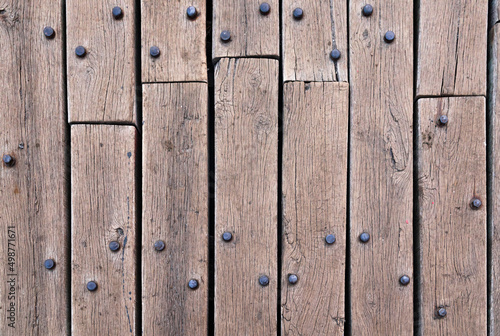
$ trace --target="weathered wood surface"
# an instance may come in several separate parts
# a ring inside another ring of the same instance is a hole
[[[0,263],[0,335],[68,335],[68,285],[67,280],[69,219],[66,156],[68,142],[64,96],[62,46],[62,16],[60,2],[50,0],[39,3],[24,1],[3,1],[0,12],[0,90],[2,94],[2,103],[0,107],[0,156],[11,155],[15,160],[15,166],[9,167],[0,161]],[[53,39],[46,39],[42,33],[45,26],[52,26],[56,34]],[[51,271],[44,268],[45,259],[53,259],[56,265]]]
[[[350,102],[351,118],[350,141],[350,249],[351,319],[352,335],[411,335],[413,331],[413,217],[413,129],[413,54],[413,2],[409,0],[394,0],[372,3],[375,12],[369,17],[363,17],[361,11],[366,2],[357,0],[350,2]],[[384,33],[389,30],[395,31],[396,39],[391,43],[384,42]],[[410,276],[410,285],[401,287],[398,279],[403,275]],[[364,232],[371,234],[368,243],[362,243],[358,237]]]
[[[489,24],[490,28],[494,26],[496,23],[500,22],[500,1],[498,0],[491,0],[490,3],[491,3],[490,8],[490,13],[489,17],[490,19]]]
[[[143,110],[143,239],[142,263],[143,295],[142,311],[145,335],[203,335],[207,333],[208,319],[208,206],[207,110],[208,88],[206,83],[174,83],[172,84],[151,84],[143,86],[144,105]],[[157,240],[165,241],[164,251],[156,251],[154,245]],[[197,280],[199,285],[196,290],[189,289],[188,282],[192,279]]]
[[[278,61],[266,59],[222,59],[215,67],[215,160],[216,166],[215,234],[216,278],[215,291],[215,335],[236,335],[244,331],[250,335],[268,335],[276,332],[277,320],[277,214],[278,196],[277,192],[278,106]],[[269,278],[269,286],[259,285],[259,278],[264,275]],[[229,243],[222,239],[223,232],[230,232],[234,237]]]
[[[137,334],[136,325],[136,182],[135,178],[136,154],[136,129],[132,126],[96,125],[72,125],[71,130],[71,184],[72,280],[72,335],[116,335]],[[109,244],[113,241],[119,242],[120,248],[117,252],[110,251]],[[86,284],[92,280],[98,284],[97,291],[89,291]]]
[[[279,0],[266,0],[270,7],[270,11],[267,15],[263,15],[260,11],[261,0],[213,0],[213,9],[212,54],[214,59],[225,57],[237,57],[268,56],[276,58],[280,55],[279,28]],[[222,31],[230,31],[231,39],[228,43],[221,40],[220,35]]]
[[[419,15],[417,83],[417,96],[464,95],[486,95],[486,70],[488,10],[488,0],[452,0],[448,1],[420,0]]]
[[[487,306],[486,293],[486,145],[485,122],[485,97],[455,97],[445,98],[419,99],[418,104],[419,122],[418,145],[419,235],[420,243],[421,283],[421,313],[419,324],[422,335],[460,335],[466,332],[473,335],[486,335]],[[472,198],[479,198],[482,202],[481,208],[475,210],[471,205]],[[447,314],[445,318],[438,318],[437,312],[438,308],[446,308]],[[439,119],[442,115],[447,116],[449,121],[445,126],[440,126]]]
[[[283,21],[283,68],[285,81],[347,81],[348,73],[347,69],[348,63],[348,49],[347,22],[348,14],[346,1],[332,0],[308,1],[298,2],[294,0],[284,0],[282,17]],[[301,20],[294,19],[293,10],[300,7],[303,11],[303,16]],[[338,49],[341,54],[340,59],[335,61],[330,56],[332,49]]]
[[[346,223],[347,169],[347,153],[349,97],[347,83],[317,83],[289,82],[284,85],[283,150],[283,230],[282,301],[282,331],[284,335],[344,335],[345,311]],[[298,275],[299,280],[295,285],[288,284],[288,274]],[[335,242],[329,245],[324,238],[331,234],[335,236]]]
[[[66,6],[67,65],[68,105],[69,122],[100,122],[133,123],[137,121],[135,106],[136,93],[135,44],[135,15],[134,0],[121,0],[117,1],[105,0],[67,0]],[[121,7],[124,16],[118,20],[113,17],[112,11],[115,6]],[[79,46],[83,46],[86,50],[85,57],[79,57],[75,54],[75,50]]]
[[[142,72],[142,82],[202,81],[207,81],[206,32],[206,0],[183,0],[173,1],[151,0],[141,0],[141,29],[142,33],[141,44]],[[187,15],[186,9],[191,6],[195,6],[198,14],[196,19],[190,19]],[[153,46],[159,47],[160,53],[159,57],[152,57],[149,50]]]

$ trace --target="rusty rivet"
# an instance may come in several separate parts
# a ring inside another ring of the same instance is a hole
[[[395,39],[395,33],[392,31],[387,31],[384,36],[384,40],[388,43],[392,43]]]
[[[193,290],[197,289],[199,285],[197,280],[194,279],[190,279],[188,283],[188,287]]]
[[[259,284],[262,286],[268,286],[269,282],[269,278],[265,275],[259,277]]]
[[[441,115],[439,118],[439,124],[443,126],[447,124],[449,119],[448,118],[446,115]]]
[[[55,32],[53,28],[49,26],[48,26],[43,29],[43,32],[46,38],[51,39],[55,37]]]
[[[288,282],[293,285],[294,283],[295,285],[298,281],[298,279],[297,275],[293,274],[289,274],[288,278]]]
[[[155,250],[160,251],[164,250],[165,246],[165,243],[161,240],[159,240],[155,242],[154,245]]]
[[[92,281],[89,281],[87,284],[87,289],[90,291],[94,291],[96,290],[98,286],[96,282]]]
[[[341,52],[337,49],[333,49],[330,54],[331,59],[335,61],[339,59],[340,59],[341,55]]]
[[[229,31],[225,30],[223,31],[222,31],[220,35],[220,40],[221,38],[222,42],[229,42],[231,38],[231,35]]]
[[[7,154],[6,154],[4,155],[3,156],[3,162],[5,166],[11,167],[15,165],[15,160],[11,155]]]
[[[360,234],[359,238],[362,243],[367,243],[370,239],[370,235],[368,233],[364,232]]]
[[[263,15],[268,15],[270,12],[270,5],[268,3],[264,2],[265,3],[261,3],[259,7],[260,13]]]
[[[362,14],[366,17],[367,17],[371,16],[373,12],[373,8],[372,5],[368,4],[367,4],[363,7],[362,12]]]
[[[232,240],[232,234],[229,232],[224,232],[222,236],[223,240],[226,242],[228,242]]]
[[[329,244],[333,244],[336,240],[336,239],[335,235],[331,234],[328,234],[325,238],[326,243]]]
[[[293,11],[293,16],[295,20],[301,20],[303,17],[303,10],[300,8],[295,8]]]
[[[159,47],[155,46],[151,46],[150,49],[150,55],[155,58],[159,57],[160,55],[160,51]]]
[[[55,263],[53,259],[48,259],[44,261],[44,267],[49,270],[53,269],[55,265]]]
[[[82,46],[77,46],[75,50],[75,52],[76,56],[80,57],[84,57],[86,54],[86,49]]]
[[[442,318],[446,317],[447,313],[447,310],[444,308],[439,308],[437,311],[437,313],[438,317]]]
[[[115,241],[111,241],[109,244],[109,249],[114,252],[118,251],[120,249],[120,245],[119,242]]]
[[[113,17],[117,20],[121,19],[123,16],[123,12],[121,8],[117,6],[112,9],[112,13]]]
[[[193,20],[198,16],[198,13],[196,7],[192,6],[189,6],[186,11],[187,17]]]
[[[400,277],[400,281],[399,279],[401,285],[405,286],[409,284],[410,282],[410,278],[406,275],[404,275]]]
[[[478,198],[473,198],[471,201],[471,205],[472,209],[477,210],[481,207],[482,203],[480,199]]]

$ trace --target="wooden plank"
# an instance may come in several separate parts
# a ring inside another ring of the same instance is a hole
[[[151,0],[141,0],[141,26],[142,36],[141,40],[142,68],[142,82],[202,81],[207,81],[206,32],[206,0],[181,0],[173,1]],[[196,19],[190,19],[187,15],[187,10],[189,6],[194,6],[197,11]],[[149,50],[153,46],[159,47],[160,53],[159,57],[152,57]]]
[[[486,335],[487,304],[486,299],[486,146],[485,123],[485,97],[456,97],[447,98],[419,99],[418,104],[419,117],[418,148],[419,214],[421,265],[421,314],[419,323],[422,335],[461,335],[465,330],[474,335]],[[482,201],[482,208],[474,209],[470,201],[476,197]],[[446,317],[440,319],[436,311],[443,307],[447,312]],[[448,116],[447,126],[440,126],[439,120],[440,116]]]
[[[350,95],[351,99],[350,160],[350,271],[351,319],[352,335],[411,335],[413,331],[413,244],[413,161],[412,141],[413,107],[413,46],[413,0],[394,0],[372,2],[374,13],[368,17],[362,16],[361,10],[365,4],[363,0],[350,1]],[[384,33],[389,30],[394,31],[397,38],[391,43],[384,42]],[[409,286],[401,286],[399,280],[402,275],[410,276]],[[364,231],[372,237],[367,243],[361,243],[360,236]]]
[[[143,281],[142,303],[143,329],[145,335],[207,335],[208,317],[208,199],[207,117],[208,91],[207,84],[199,83],[174,83],[143,85],[143,114],[144,118],[143,133],[143,229],[142,275]],[[159,239],[165,243],[165,250],[156,251],[154,245]],[[198,289],[192,290],[187,286],[191,279],[198,281]]]
[[[71,172],[72,198],[71,202],[72,230],[72,335],[113,335],[136,334],[136,237],[136,183],[135,179],[136,145],[136,129],[132,126],[96,125],[73,125],[71,129]],[[108,244],[118,242],[120,246],[118,251],[112,252]],[[86,288],[91,280],[97,284],[97,290],[91,291]]]
[[[347,152],[349,96],[347,83],[315,83],[291,82],[284,85],[283,158],[283,241],[282,294],[282,331],[284,335],[294,334],[301,335],[344,335],[345,314],[344,310],[345,300],[346,225],[347,167]],[[295,274],[300,280],[294,285],[288,284],[288,274]],[[334,235],[335,241],[329,244],[326,240],[327,235]]]
[[[37,3],[30,1],[3,1],[0,12],[0,65],[2,101],[0,108],[0,156],[9,155],[14,158],[15,164],[10,167],[0,162],[0,277],[2,284],[0,288],[0,335],[69,335],[67,270],[68,228],[69,222],[67,176],[66,160],[67,138],[62,59],[63,37],[60,1],[49,0]],[[43,28],[50,25],[56,33],[53,39],[44,38]],[[46,259],[55,260],[55,267],[49,271],[43,266]]]
[[[486,95],[486,74],[487,52],[485,47],[487,43],[488,5],[488,0],[455,0],[447,1],[421,0],[419,10],[417,89],[417,96],[464,95]]]
[[[114,122],[133,123],[137,122],[135,103],[136,82],[135,73],[135,13],[134,0],[67,0],[66,5],[66,20],[68,84],[68,113],[70,122]],[[115,19],[112,14],[112,9],[117,6],[122,9],[123,17],[119,19]],[[75,52],[78,46],[83,46],[86,50],[86,56],[78,57]]]
[[[327,0],[298,2],[294,0],[284,0],[283,7],[283,65],[285,81],[347,81],[348,73],[347,69],[348,65],[347,2],[339,0]],[[302,8],[303,16],[301,20],[294,19],[293,12],[297,8]],[[336,48],[341,52],[340,59],[334,61],[329,54]]]
[[[489,16],[490,20],[489,23],[489,27],[491,28],[500,21],[500,1],[498,0],[491,0],[491,5],[489,13],[490,13]]]
[[[278,61],[267,59],[222,59],[215,67],[215,158],[216,162],[215,239],[216,268],[215,281],[215,335],[237,335],[243,330],[250,335],[268,335],[276,332],[277,320],[277,175],[278,123]],[[261,286],[258,279],[262,276],[268,276],[269,286]],[[230,232],[233,237],[229,243],[222,239],[223,232]]]
[[[260,8],[261,0],[213,0],[213,49],[212,53],[214,61],[222,57],[243,57],[260,56],[279,57],[280,50],[279,33],[279,0],[266,0],[270,7],[270,11],[265,15],[261,13]],[[224,31],[230,31],[230,41],[226,42],[222,41],[220,33]]]

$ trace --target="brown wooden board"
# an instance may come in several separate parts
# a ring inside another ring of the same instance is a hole
[[[487,43],[488,5],[488,0],[451,0],[447,1],[425,0],[420,0],[419,13],[417,84],[417,96],[466,95],[486,95],[486,60],[487,52],[485,47]]]
[[[63,42],[61,2],[50,0],[38,3],[27,1],[4,1],[0,6],[0,88],[2,99],[0,111],[0,156],[11,155],[16,163],[10,168],[0,161],[0,282],[0,335],[65,335],[69,333],[67,269],[68,229],[69,222],[67,177],[69,172],[66,166],[67,140],[62,51]],[[49,40],[44,37],[43,28],[50,25],[55,31],[55,37]],[[49,270],[44,267],[45,259],[54,259],[56,268]]]
[[[267,15],[263,15],[260,11],[260,4],[264,1],[256,0],[213,0],[213,48],[212,53],[215,60],[222,57],[240,57],[263,56],[278,57],[280,53],[279,30],[279,0],[266,0],[270,7],[270,11]],[[229,42],[222,41],[220,36],[222,31],[229,31],[231,38]]]
[[[283,150],[283,235],[282,300],[282,334],[287,335],[291,334],[304,335],[344,335],[345,312],[346,222],[347,188],[347,150],[349,103],[348,83],[317,83],[289,82],[284,85]],[[298,282],[293,285],[288,282],[289,273],[298,276]],[[335,242],[326,243],[326,235],[335,235]]]
[[[412,274],[413,254],[413,150],[412,119],[413,111],[413,1],[407,0],[372,1],[374,11],[370,17],[362,16],[363,0],[350,1],[350,111],[351,118],[350,139],[350,270],[351,321],[352,335],[411,335],[413,331],[413,278]],[[394,31],[397,38],[391,43],[384,42],[384,33],[389,30]],[[411,278],[408,286],[400,286],[399,279],[404,274]],[[368,243],[362,243],[359,237],[364,231],[370,235]]]
[[[283,68],[285,81],[348,81],[348,68],[347,2],[342,0],[329,0],[309,1],[283,0]],[[338,49],[341,54],[340,59],[334,61],[330,56],[332,49]],[[301,20],[294,19],[293,12],[297,8],[302,8],[303,16]]]
[[[136,89],[135,66],[135,15],[134,0],[67,0],[66,7],[67,63],[68,106],[69,122],[109,122],[136,123],[135,96]],[[122,9],[123,17],[117,20],[112,16],[112,9],[117,6]],[[78,57],[75,51],[78,46],[83,46],[86,50],[86,56]]]
[[[173,83],[143,85],[143,117],[143,233],[142,270],[143,288],[142,317],[144,335],[203,335],[207,333],[208,319],[208,209],[207,107],[208,91],[207,84],[201,83]],[[165,243],[165,249],[161,251],[155,250],[154,245],[159,239]],[[194,290],[187,287],[191,279],[198,281],[198,288]]]
[[[216,167],[215,234],[215,255],[216,259],[215,290],[215,335],[237,335],[243,331],[250,335],[269,335],[276,332],[277,321],[277,212],[278,196],[277,192],[278,132],[278,61],[267,59],[222,59],[215,67],[215,163]],[[261,286],[258,279],[262,276],[268,276],[269,286]],[[223,232],[230,232],[233,237],[229,243],[222,239]]]
[[[137,334],[136,325],[136,185],[135,177],[136,161],[136,129],[132,126],[96,125],[72,125],[71,130],[71,177],[72,261],[72,335],[114,335]],[[120,248],[115,253],[108,246],[111,241],[119,242]],[[97,290],[89,291],[86,286],[90,280],[98,284]]]
[[[179,0],[175,1],[153,0],[141,0],[141,29],[142,33],[141,44],[142,72],[142,82],[202,81],[207,81],[206,32],[206,0]],[[194,6],[197,11],[196,19],[190,19],[187,15],[187,10],[189,6]],[[159,57],[152,57],[150,51],[153,46],[158,47],[160,52]]]
[[[486,299],[486,145],[485,122],[485,97],[455,97],[445,98],[419,99],[418,104],[419,121],[418,142],[418,174],[421,282],[421,314],[419,324],[422,335],[461,335],[465,333],[473,335],[486,335],[487,304]],[[482,207],[474,210],[470,203],[473,198],[482,200]],[[439,318],[437,312],[441,308],[447,309],[447,317]],[[442,116],[448,116],[448,123],[442,127],[438,120]]]

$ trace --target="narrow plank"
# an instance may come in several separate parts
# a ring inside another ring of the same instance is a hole
[[[282,331],[284,335],[294,334],[301,335],[344,335],[345,311],[346,214],[347,178],[347,152],[349,96],[347,83],[318,83],[288,82],[284,87],[283,156],[283,235],[282,298]],[[288,274],[296,274],[299,280],[294,286],[288,282]],[[327,235],[334,235],[336,241],[327,243],[326,239]]]
[[[250,335],[269,335],[276,332],[277,320],[277,162],[278,136],[278,61],[267,59],[222,59],[215,67],[215,154],[216,158],[215,243],[216,265],[215,284],[215,335],[237,335],[243,330]],[[222,238],[223,232],[230,232],[234,238],[226,243]],[[266,286],[261,286],[258,279],[262,276],[267,276],[270,283]]]
[[[421,295],[422,299],[420,327],[423,335],[462,335],[465,329],[471,335],[486,335],[487,306],[486,297],[486,147],[485,124],[485,97],[459,97],[450,98],[419,99],[418,106],[420,124],[418,138],[419,215],[421,262]],[[474,198],[480,198],[483,204],[479,210],[473,208],[470,201]],[[446,126],[439,126],[439,116],[447,116],[449,121]],[[442,307],[448,312],[445,318],[439,318],[437,312]]]
[[[72,202],[71,206],[72,226],[72,335],[112,335],[137,334],[136,323],[136,189],[135,177],[136,147],[136,129],[132,126],[94,125],[73,125],[71,129],[71,168]],[[86,288],[91,280],[97,284],[97,290],[91,292]],[[111,242],[119,242],[119,250],[114,252],[109,247]]]
[[[69,122],[113,122],[136,123],[135,94],[136,77],[135,62],[135,13],[134,0],[67,0],[66,5],[66,14],[68,102]],[[120,20],[113,17],[112,10],[117,6],[122,9],[123,16]],[[75,52],[78,46],[83,46],[86,50],[86,56],[78,57]]]
[[[0,277],[2,284],[0,291],[0,335],[68,335],[68,311],[67,260],[69,214],[67,201],[68,197],[66,160],[67,138],[62,59],[62,17],[60,1],[48,0],[40,3],[29,1],[3,1],[0,12],[0,89],[2,93],[2,103],[0,107],[0,156],[9,155],[14,158],[15,164],[10,167],[0,162],[0,263]],[[52,40],[44,37],[43,28],[50,25],[55,31],[55,36]],[[43,266],[46,259],[54,259],[55,267],[49,271]]]
[[[500,21],[500,1],[498,0],[490,0],[491,4],[489,16],[490,20],[489,23],[489,27],[491,28]]]
[[[279,0],[267,0],[270,9],[267,15],[262,14],[260,10],[261,0],[213,0],[213,49],[212,53],[214,61],[222,57],[242,57],[261,56],[278,57],[280,52],[279,31]],[[221,38],[221,31],[230,31],[230,41],[224,42]]]
[[[350,94],[351,100],[350,161],[350,273],[351,319],[352,335],[411,335],[413,331],[413,217],[413,153],[412,149],[413,99],[413,0],[371,1],[374,11],[370,17],[362,16],[363,0],[350,1]],[[384,42],[384,34],[389,30],[395,32],[396,38],[392,43]],[[411,279],[408,286],[401,286],[398,279],[405,274]],[[360,236],[364,232],[371,236],[367,243],[361,243]]]
[[[283,65],[285,81],[347,81],[348,73],[347,69],[348,65],[347,6],[347,1],[335,0],[306,1],[300,2],[293,0],[284,0],[283,7]],[[296,8],[301,8],[304,16],[299,20],[294,18],[293,13]],[[334,61],[329,54],[336,48],[340,51],[340,58]]]
[[[141,0],[141,26],[142,36],[141,40],[142,70],[142,82],[203,81],[207,81],[206,34],[206,0],[183,0],[173,1],[151,0]],[[187,9],[191,6],[195,7],[197,14],[193,20],[187,16]],[[158,47],[160,52],[159,57],[151,57],[150,49],[154,46]]]
[[[142,309],[143,331],[145,335],[207,335],[208,317],[208,202],[207,114],[208,94],[207,83],[174,83],[172,84],[151,84],[143,86],[143,114],[144,118],[143,133],[143,247],[142,258],[143,298]],[[164,251],[155,250],[154,245],[159,239],[166,244]],[[198,289],[192,290],[187,286],[191,279],[198,281]]]
[[[488,5],[488,0],[455,0],[447,1],[421,0],[419,10],[418,55],[417,82],[417,96],[464,95],[486,95],[486,74],[487,52],[485,47],[487,43]]]

